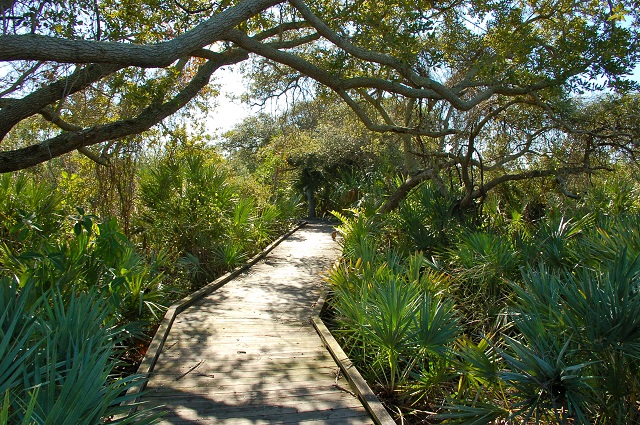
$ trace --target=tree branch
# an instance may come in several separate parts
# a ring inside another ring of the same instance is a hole
[[[33,34],[0,36],[0,61],[31,60],[53,61],[59,63],[105,63],[123,66],[156,67],[166,67],[179,58],[222,39],[229,30],[266,9],[281,2],[281,0],[245,0],[217,14],[188,31],[168,41],[149,45],[81,40],[70,40]]]
[[[430,130],[415,128],[411,128],[394,125],[382,125],[374,123],[359,104],[353,100],[345,90],[336,89],[336,92],[356,114],[369,130],[376,132],[391,132],[399,134],[419,135],[436,138],[447,135],[457,134],[459,131],[454,129]]]
[[[503,183],[510,181],[516,181],[544,177],[563,175],[588,173],[600,170],[612,171],[611,169],[603,166],[597,167],[582,167],[564,167],[552,169],[540,170],[532,170],[516,174],[507,174],[497,177],[473,192],[472,198],[476,199],[486,195],[486,193]]]
[[[553,176],[560,176],[570,174],[580,174],[602,170],[613,171],[606,167],[593,167],[589,168],[583,167],[564,167],[562,168],[539,170],[533,170],[516,174],[506,174],[496,178],[474,191],[471,195],[471,199],[477,199],[485,196],[489,191],[502,184],[508,181],[514,181]],[[398,207],[400,203],[414,187],[427,180],[432,179],[435,183],[437,175],[433,169],[429,169],[407,179],[387,200],[378,210],[377,213],[382,214],[388,213]],[[452,162],[446,165],[451,166]],[[444,193],[446,195],[446,187]],[[566,192],[565,195],[570,196]]]
[[[307,22],[303,21],[295,21],[291,22],[285,22],[280,24],[276,26],[263,31],[253,36],[254,39],[261,41],[265,40],[268,38],[276,36],[280,36],[287,31],[298,30],[308,28],[312,28]]]
[[[560,175],[556,175],[556,181],[560,186],[562,193],[566,196],[572,199],[579,200],[583,198],[579,195],[569,192],[567,188],[567,184],[565,180]]]
[[[392,56],[364,49],[356,46],[339,35],[314,14],[303,0],[288,0],[313,27],[317,29],[320,34],[335,45],[351,55],[366,62],[372,62],[387,66],[395,70],[413,85],[431,90],[437,94],[440,98],[445,99],[458,110],[467,111],[496,94],[503,94],[512,96],[526,94],[559,84],[566,80],[565,75],[557,79],[553,79],[532,85],[520,87],[495,83],[485,85],[486,89],[478,93],[473,97],[467,100],[463,99],[461,95],[466,87],[459,84],[455,86],[455,90],[444,85],[433,79],[419,75],[401,60]],[[468,74],[468,78],[476,72],[472,69]],[[465,82],[470,82],[465,78]]]
[[[374,78],[355,78],[342,80],[299,57],[290,53],[281,51],[268,44],[261,43],[238,30],[231,30],[228,35],[228,39],[244,49],[288,66],[332,89],[352,108],[368,129],[378,132],[392,132],[403,134],[423,135],[431,137],[439,137],[443,135],[455,134],[458,130],[448,129],[432,131],[420,129],[388,125],[377,125],[370,119],[366,113],[346,92],[346,88],[351,88],[385,86],[392,92],[396,89],[406,93],[412,91],[415,97],[426,97],[435,95],[434,91],[414,90],[396,83]],[[403,86],[407,90],[400,90]]]
[[[398,188],[385,202],[377,211],[378,214],[385,214],[397,208],[401,202],[414,187],[425,181],[430,179],[435,182],[439,181],[437,174],[433,169],[426,169],[415,175],[410,177],[401,184]],[[440,187],[436,183],[436,187],[442,195],[446,195],[446,187]]]
[[[172,99],[160,105],[150,105],[134,118],[115,122],[77,131],[65,132],[41,143],[24,148],[0,153],[0,173],[13,171],[29,167],[49,160],[82,147],[92,145],[109,140],[119,139],[132,134],[136,134],[146,130],[158,123],[184,106],[207,85],[213,72],[222,66],[234,64],[247,59],[247,53],[239,50],[234,50],[220,55],[217,62],[209,61],[200,66],[196,74],[188,84]]]
[[[69,76],[37,90],[21,99],[6,99],[0,112],[0,140],[2,140],[11,129],[22,120],[38,113],[47,106],[69,95],[82,90],[97,81],[121,69],[122,65],[106,64],[92,64],[85,67],[79,68]]]
[[[63,120],[61,116],[49,106],[40,111],[40,113],[44,119],[54,124],[63,130],[67,131],[78,132],[84,129],[80,126],[69,123]],[[100,165],[106,166],[109,164],[109,160],[106,156],[97,154],[93,152],[86,147],[83,146],[76,149],[81,153]]]
[[[581,135],[587,135],[599,138],[607,139],[608,138],[624,137],[633,138],[633,135],[629,133],[619,132],[614,132],[606,134],[596,132],[587,130],[581,130],[576,128],[558,115],[548,103],[542,101],[536,96],[532,94],[532,99],[527,100],[526,103],[539,107],[546,111],[549,118],[557,123],[565,129],[569,133]]]
[[[23,73],[9,88],[1,92],[0,93],[0,98],[1,98],[14,91],[22,87],[22,85],[26,79],[28,77],[34,73],[44,63],[40,61]]]

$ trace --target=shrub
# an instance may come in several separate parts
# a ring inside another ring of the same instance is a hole
[[[337,314],[336,319],[340,326],[339,336],[347,343],[349,354],[364,366],[364,374],[387,394],[391,394],[409,383],[416,375],[424,375],[433,372],[433,368],[447,363],[449,349],[460,331],[453,304],[443,298],[443,291],[448,283],[442,275],[421,272],[425,259],[420,255],[415,255],[400,264],[392,255],[385,259],[378,257],[376,262],[367,264],[360,259],[354,263],[344,262],[329,274],[328,279],[335,293],[332,304]]]
[[[3,276],[0,280],[0,326],[0,392],[3,396],[0,406],[0,423],[45,424],[83,424],[92,425],[106,421],[117,424],[134,423],[153,423],[156,417],[143,409],[130,417],[126,415],[131,407],[121,404],[131,399],[125,392],[130,388],[142,383],[142,376],[134,375],[123,378],[112,373],[119,364],[118,356],[131,330],[117,325],[110,317],[110,309],[96,291],[64,295],[56,288],[40,291],[33,278],[28,278],[20,290],[16,281]]]

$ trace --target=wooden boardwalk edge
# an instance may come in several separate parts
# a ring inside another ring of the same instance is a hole
[[[396,425],[396,423],[382,404],[333,336],[320,317],[320,315],[325,308],[326,292],[323,292],[314,309],[313,315],[311,319],[312,324],[326,347],[348,381],[361,402],[373,420],[376,425]]]
[[[242,273],[246,271],[264,257],[282,242],[296,231],[305,226],[308,222],[302,221],[272,243],[242,266],[225,274],[197,291],[181,299],[169,307],[155,334],[137,371],[137,374],[148,379],[157,362],[175,319],[177,315],[199,300],[215,291]],[[130,413],[134,413],[137,409],[140,397],[142,396],[147,384],[147,379],[144,379],[140,385],[133,387],[127,391],[127,400],[123,404],[132,406]]]

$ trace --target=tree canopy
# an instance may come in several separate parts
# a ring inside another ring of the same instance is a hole
[[[636,154],[638,129],[628,127],[628,117],[602,127],[573,99],[577,94],[603,88],[623,92],[638,89],[627,77],[639,60],[640,5],[637,1],[511,0],[395,0],[383,3],[364,0],[333,1],[277,0],[206,1],[196,0],[61,0],[37,1],[1,0],[0,70],[0,173],[22,169],[78,149],[98,161],[107,162],[113,142],[144,131],[187,107],[195,107],[210,91],[215,72],[225,66],[252,60],[254,72],[263,77],[258,94],[266,97],[300,87],[332,92],[349,106],[370,131],[397,133],[400,141],[420,162],[406,168],[410,175],[398,195],[430,177],[440,187],[442,170],[458,169],[464,193],[461,202],[467,203],[504,181],[548,175],[561,177],[607,166],[595,160],[609,151]],[[33,120],[41,121],[31,140],[14,136]],[[580,142],[580,154],[564,145],[568,153],[562,156],[552,141]],[[492,179],[485,182],[483,174],[493,172]],[[394,206],[393,196],[386,208]]]

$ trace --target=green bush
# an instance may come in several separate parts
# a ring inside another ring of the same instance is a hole
[[[142,383],[142,376],[121,377],[112,373],[120,363],[118,357],[131,333],[127,327],[117,326],[110,316],[111,309],[96,291],[64,295],[54,287],[43,292],[32,278],[28,278],[20,290],[16,281],[4,277],[0,279],[0,327],[0,392],[3,396],[0,408],[0,422],[31,424],[81,424],[94,425],[108,420],[112,423],[155,423],[154,415],[143,409],[138,413],[128,416],[130,406],[122,404],[132,398],[125,393],[131,388]]]
[[[21,251],[14,251],[6,244],[0,245],[0,269],[5,274],[15,276],[22,287],[31,278],[42,291],[54,289],[66,294],[76,291],[84,291],[95,290],[104,299],[109,301],[112,316],[120,323],[132,321],[156,321],[160,319],[166,304],[173,296],[173,289],[164,282],[164,277],[161,271],[162,264],[157,261],[150,262],[143,259],[137,252],[134,246],[119,229],[114,219],[96,223],[92,217],[85,215],[73,216],[75,223],[72,232],[66,233],[61,232],[48,238],[42,237],[36,249],[32,250],[23,246]]]
[[[32,180],[25,174],[20,173],[15,175],[7,174],[0,175],[0,239],[12,249],[22,249],[26,247],[37,248],[40,242],[56,236],[61,232],[65,223],[63,218],[68,213],[63,210],[62,196],[50,185],[38,183]]]
[[[522,286],[512,285],[517,297],[510,314],[513,327],[498,340],[488,341],[486,346],[492,345],[494,354],[475,369],[459,368],[468,374],[496,377],[466,395],[464,404],[452,403],[442,418],[456,419],[460,423],[489,423],[498,417],[517,423],[573,423],[580,424],[599,423],[606,424],[637,423],[640,417],[637,404],[640,396],[640,319],[637,314],[640,308],[640,257],[629,258],[623,253],[614,261],[605,263],[600,271],[582,267],[571,273],[556,274],[545,268],[530,269],[524,273]],[[501,398],[505,403],[496,404]]]
[[[364,374],[387,394],[391,394],[409,383],[416,375],[431,373],[432,369],[446,364],[450,347],[460,331],[453,304],[442,297],[448,281],[442,275],[421,272],[426,260],[420,255],[413,256],[400,263],[398,258],[391,255],[386,258],[379,256],[367,264],[362,259],[349,263],[344,262],[330,272],[328,279],[335,293],[332,303],[340,328],[339,335],[347,344],[349,354],[364,366]]]
[[[581,209],[554,209],[533,223],[514,212],[509,219],[484,220],[486,227],[454,227],[453,237],[443,246],[427,231],[431,218],[415,206],[384,217],[370,217],[357,210],[351,216],[336,214],[343,222],[337,228],[343,236],[344,261],[328,275],[333,291],[334,332],[365,377],[408,423],[426,421],[467,424],[524,423],[549,424],[628,424],[640,422],[640,317],[640,235],[634,210],[618,215],[586,213]],[[411,250],[417,246],[412,240],[428,240],[430,260]],[[401,213],[416,226],[398,220]]]
[[[162,158],[143,173],[141,180],[141,200],[144,207],[141,219],[141,231],[146,249],[150,251],[158,251],[165,247],[171,247],[170,255],[179,260],[175,263],[182,268],[171,272],[191,291],[210,282],[224,272],[239,265],[269,243],[285,226],[287,219],[277,206],[266,205],[260,207],[254,198],[242,197],[243,189],[234,184],[223,161],[212,152],[204,150],[186,149],[175,155]]]
[[[400,235],[398,245],[405,247],[409,252],[420,251],[431,254],[441,251],[455,240],[462,229],[462,217],[456,211],[456,200],[452,197],[446,198],[436,191],[432,184],[426,182],[412,190],[408,197],[402,202],[396,212],[392,214],[388,222],[391,227],[397,229]]]
[[[131,366],[120,359],[130,357],[127,352],[136,340],[148,338],[142,331],[158,321],[173,292],[164,282],[162,257],[145,260],[123,233],[114,219],[100,220],[79,208],[72,214],[64,210],[62,200],[54,188],[45,183],[37,184],[21,175],[6,177],[1,176],[2,196],[0,200],[6,208],[0,226],[2,237],[0,244],[0,381],[0,423],[49,424],[95,424],[110,420],[114,423],[151,422],[153,418],[143,411],[136,416],[126,417],[129,408],[120,405],[129,399],[125,394],[128,389],[142,383],[140,376],[123,377],[117,370],[128,370]]]

